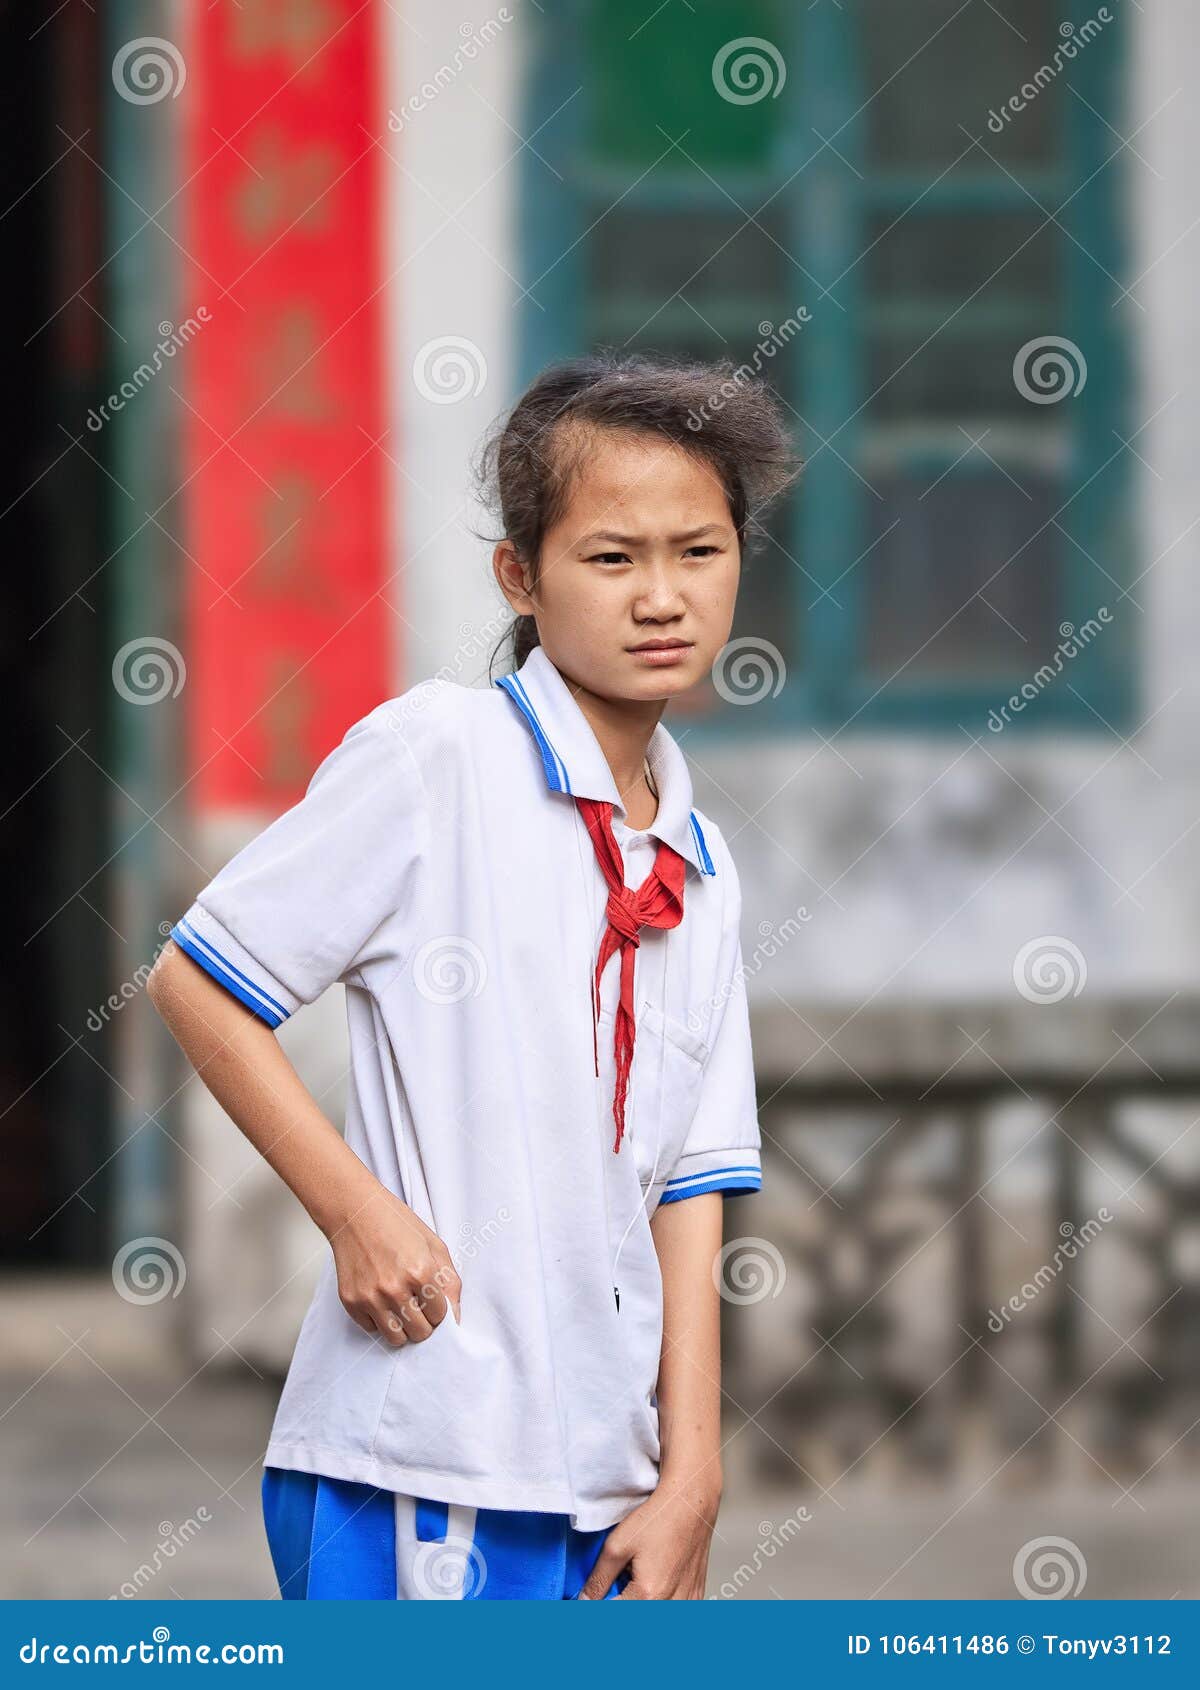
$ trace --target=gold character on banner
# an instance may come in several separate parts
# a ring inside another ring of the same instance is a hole
[[[249,574],[245,592],[251,596],[281,601],[323,613],[335,612],[338,599],[316,563],[315,529],[322,518],[318,497],[311,481],[296,472],[289,472],[280,479],[276,494],[265,488],[262,496],[261,521],[262,549]]]
[[[333,197],[329,192],[338,175],[338,163],[334,148],[318,143],[301,146],[285,142],[277,129],[263,127],[246,150],[248,170],[233,193],[233,215],[239,231],[247,240],[273,239],[292,229],[319,234],[328,228]]]
[[[340,35],[344,18],[339,15],[339,8],[323,0],[234,0],[234,4],[225,6],[225,14],[232,27],[231,48],[238,57],[251,58],[278,51],[286,54],[294,73],[307,78],[320,73],[323,65],[323,49]]]
[[[268,406],[271,412],[292,420],[315,424],[328,423],[336,417],[337,406],[323,382],[320,358],[322,342],[316,312],[303,304],[286,307],[268,332],[265,348],[254,372],[256,407]]]

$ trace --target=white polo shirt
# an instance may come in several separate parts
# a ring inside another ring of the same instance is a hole
[[[665,726],[656,726],[647,753],[660,803],[650,834],[632,833],[602,749],[563,679],[539,646],[516,671],[484,689],[426,680],[368,713],[317,768],[304,798],[253,839],[210,881],[172,931],[177,944],[272,1027],[339,981],[345,986],[352,1063],[344,1135],[360,1159],[443,1239],[462,1279],[461,1325],[449,1314],[428,1340],[396,1349],[358,1327],[341,1306],[330,1252],[299,1336],[266,1453],[266,1462],[479,1508],[564,1512],[581,1531],[613,1525],[655,1489],[660,1451],[655,1390],[662,1339],[662,1286],[648,1218],[658,1202],[760,1187],[760,1146],[734,864],[717,826],[693,808],[688,764]],[[619,989],[619,958],[604,970],[596,1079],[590,995],[608,892],[573,795],[612,802],[629,885],[641,884],[662,838],[687,860],[683,921],[674,929],[643,928],[635,955],[636,1038],[621,1151],[613,1152],[613,1017]]]

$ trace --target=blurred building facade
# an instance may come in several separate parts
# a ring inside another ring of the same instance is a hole
[[[81,261],[69,321],[108,325],[76,392],[72,453],[43,487],[90,487],[104,514],[63,534],[38,616],[57,622],[30,723],[44,749],[69,675],[66,766],[50,778],[61,826],[78,771],[107,793],[108,838],[74,835],[34,951],[63,1037],[13,1058],[14,1080],[45,1106],[21,1111],[28,1204],[9,1224],[15,1254],[38,1220],[36,1258],[103,1265],[133,1237],[175,1240],[189,1265],[180,1334],[192,1354],[284,1366],[323,1243],[177,1060],[136,987],[163,934],[207,877],[288,801],[357,714],[431,672],[482,685],[505,624],[467,468],[484,429],[544,363],[604,343],[727,358],[767,375],[787,403],[808,460],[805,482],[748,565],[730,654],[716,685],[669,717],[740,865],[767,1175],[762,1197],[727,1210],[746,1274],[728,1305],[733,1459],[822,1488],[856,1467],[948,1470],[967,1453],[1018,1474],[1072,1461],[1085,1478],[1119,1486],[1191,1454],[1200,1237],[1196,1050],[1200,697],[1191,645],[1197,623],[1194,293],[1200,190],[1188,163],[1199,119],[1178,82],[1200,39],[1188,8],[936,0],[645,8],[631,0],[510,1],[468,27],[428,0],[399,7],[244,2],[193,17],[147,3],[98,24],[78,87],[66,47],[49,67],[76,132],[95,96],[110,173],[95,281]],[[283,1044],[336,1121],[346,1072],[338,991],[285,1026]],[[161,60],[178,91],[138,104],[107,72],[144,35],[178,45]],[[91,433],[86,411],[187,324],[183,358]],[[103,735],[112,784],[88,774],[87,727]],[[166,683],[135,674],[153,652]]]

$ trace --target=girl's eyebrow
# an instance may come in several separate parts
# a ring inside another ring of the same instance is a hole
[[[584,545],[603,540],[610,541],[627,546],[637,546],[645,543],[644,538],[640,536],[628,536],[609,531],[597,531],[583,537],[578,544]],[[705,534],[721,530],[721,525],[713,522],[690,531],[666,537],[670,543],[676,544],[695,539]]]

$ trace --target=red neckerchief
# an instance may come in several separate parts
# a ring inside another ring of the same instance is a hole
[[[665,842],[659,840],[654,865],[637,890],[625,886],[623,858],[612,828],[612,803],[577,797],[576,801],[592,839],[596,857],[608,887],[607,924],[600,946],[592,993],[595,1070],[599,1076],[597,1026],[600,1001],[600,982],[605,966],[616,949],[621,951],[619,1002],[614,1020],[616,1075],[613,1110],[617,1130],[613,1150],[618,1153],[623,1135],[625,1098],[634,1049],[636,1026],[633,1004],[634,951],[639,943],[639,929],[645,925],[666,929],[678,925],[682,919],[686,860]]]

